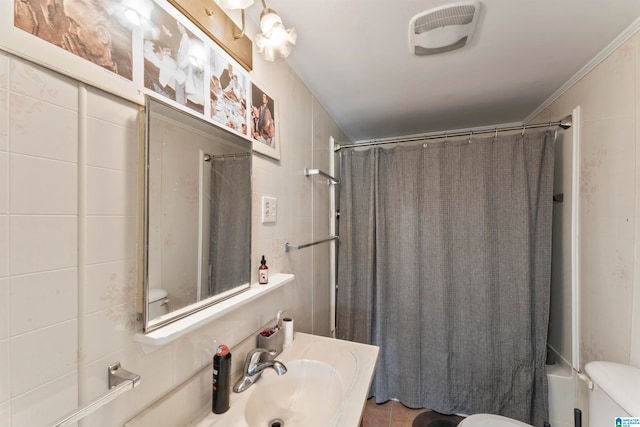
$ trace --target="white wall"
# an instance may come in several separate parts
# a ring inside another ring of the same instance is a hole
[[[254,207],[252,260],[257,269],[259,256],[265,253],[271,273],[283,272],[296,274],[295,284],[235,311],[173,343],[148,352],[133,340],[135,326],[137,190],[137,122],[138,106],[0,51],[0,426],[42,426],[107,391],[107,366],[116,361],[142,377],[141,385],[88,418],[84,426],[119,426],[210,363],[216,344],[238,344],[283,308],[294,318],[297,331],[329,334],[329,305],[328,244],[285,254],[285,243],[302,244],[328,233],[328,187],[302,174],[305,167],[329,168],[329,135],[344,143],[346,137],[284,61],[266,63],[256,54],[252,79],[279,102],[281,161],[254,156],[253,199]],[[278,223],[267,225],[260,224],[259,199],[264,193],[278,198]],[[203,383],[204,397],[209,387]]]
[[[582,121],[580,130],[579,188],[580,254],[579,267],[581,294],[580,317],[580,354],[582,367],[590,361],[605,360],[640,366],[640,264],[638,260],[640,241],[640,190],[638,179],[640,172],[639,141],[640,119],[638,107],[640,103],[640,34],[636,33],[595,68],[557,99],[532,121],[539,122],[558,119],[571,112],[574,107],[580,106]],[[585,386],[580,382],[578,407],[587,409]]]

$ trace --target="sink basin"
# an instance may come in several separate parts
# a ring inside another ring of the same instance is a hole
[[[297,360],[286,363],[288,371],[284,376],[277,376],[274,372],[268,371],[264,373],[259,381],[260,385],[248,398],[245,409],[245,418],[249,427],[270,427],[274,420],[279,420],[281,427],[291,426],[324,427],[328,425],[340,406],[345,389],[340,377],[333,366],[322,362],[311,360]]]

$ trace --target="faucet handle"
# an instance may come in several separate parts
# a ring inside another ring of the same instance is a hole
[[[266,353],[267,354],[272,355],[272,356],[276,354],[276,351],[262,348],[255,348],[248,353],[246,358],[247,364],[256,364],[258,361],[261,355]]]

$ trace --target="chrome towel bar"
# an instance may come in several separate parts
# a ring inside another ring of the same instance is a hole
[[[338,180],[332,176],[318,169],[312,169],[306,168],[305,167],[304,172],[306,176],[315,175],[320,175],[330,180],[329,184],[331,185],[335,184],[339,184],[339,180]]]
[[[285,245],[285,251],[288,252],[293,249],[300,249],[315,245],[326,242],[335,240],[339,240],[339,236],[330,236],[328,238],[310,243],[305,244],[301,245],[291,245],[288,241]]]
[[[108,367],[108,377],[110,390],[96,399],[96,400],[69,414],[57,421],[52,427],[60,427],[69,426],[110,402],[117,397],[140,384],[141,380],[140,376],[121,368],[120,361]]]

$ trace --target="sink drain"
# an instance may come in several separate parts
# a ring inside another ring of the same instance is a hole
[[[281,419],[277,418],[268,422],[268,427],[284,427],[284,421]]]

